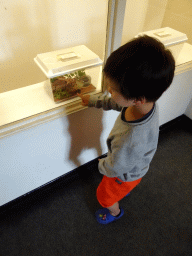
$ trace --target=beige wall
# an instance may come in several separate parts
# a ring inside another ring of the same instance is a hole
[[[134,37],[139,33],[145,31],[153,30],[161,27],[165,12],[167,3],[168,0],[141,0],[137,1],[133,0],[127,0],[126,8],[125,13],[124,23],[122,40],[122,44],[124,44],[128,41]]]
[[[141,32],[152,30],[165,27],[170,27],[174,29],[187,34],[188,38],[188,43],[192,44],[192,32],[191,34],[192,26],[192,0],[141,0],[137,1],[133,0],[127,0],[124,23],[123,31],[122,44],[124,44],[131,39],[136,35]]]
[[[103,59],[106,35],[107,14],[108,0],[87,0],[81,1],[73,0],[67,1],[59,0],[55,1],[49,0],[33,0],[29,1],[23,0],[16,1],[12,0],[7,1],[3,0],[0,7],[0,63],[0,93],[27,86],[33,84],[41,82],[47,79],[43,73],[34,62],[34,58],[37,54],[41,53],[84,44],[97,54]]]
[[[190,0],[168,0],[166,10],[162,24],[162,27],[170,27],[177,30],[182,32],[186,34],[188,38],[188,41],[186,41],[190,44],[192,44],[192,1]]]

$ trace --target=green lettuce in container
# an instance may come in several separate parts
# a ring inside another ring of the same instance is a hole
[[[82,93],[82,94],[94,91],[96,89],[91,83],[91,77],[88,75],[86,75],[85,70],[79,70],[79,71],[50,79],[51,84],[53,93],[54,100],[55,102],[67,100],[77,96],[77,93]]]

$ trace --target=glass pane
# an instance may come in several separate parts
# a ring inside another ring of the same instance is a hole
[[[191,32],[192,22],[192,1],[186,0],[139,0],[141,1],[128,0],[126,6],[124,22],[123,31],[122,41],[122,45],[131,39],[139,33],[146,31],[155,30],[160,28],[169,27],[176,30],[186,34],[188,38],[188,43],[192,44],[192,36]]]
[[[18,4],[13,1],[5,1],[0,11],[1,34],[0,45],[0,55],[1,65],[0,74],[1,80],[0,93],[20,88],[45,81],[47,78],[34,61],[37,54],[49,52],[76,46],[81,45],[85,45],[98,56],[103,62],[105,52],[106,34],[108,10],[108,0],[102,0],[94,1],[90,0],[80,1],[76,0],[66,1],[60,0],[54,1],[50,0],[44,1],[32,0],[30,1],[20,0]],[[93,77],[91,81],[97,90],[101,90],[101,81]],[[95,68],[98,78],[102,68]]]

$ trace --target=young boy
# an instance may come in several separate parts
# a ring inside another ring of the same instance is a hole
[[[131,192],[130,191],[139,184],[143,176],[147,173],[150,164],[157,149],[159,134],[159,110],[156,102],[171,84],[174,76],[175,66],[175,61],[171,52],[159,41],[151,37],[145,35],[134,39],[119,48],[111,54],[107,60],[103,70],[104,74],[104,82],[111,96],[103,95],[101,96],[79,95],[82,100],[82,105],[91,107],[102,108],[105,110],[114,110],[121,111],[107,140],[108,152],[107,156],[99,161],[99,172],[104,175],[102,180],[97,189],[97,199],[103,208],[96,212],[96,216],[98,223],[107,224],[118,219],[125,213],[121,206],[119,209],[119,201]]]

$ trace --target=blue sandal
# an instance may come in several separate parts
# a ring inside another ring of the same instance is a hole
[[[99,210],[95,213],[97,221],[101,224],[107,224],[117,220],[123,216],[124,212],[124,210],[120,207],[121,212],[120,216],[116,217],[117,216],[112,216],[107,208],[103,208]]]

